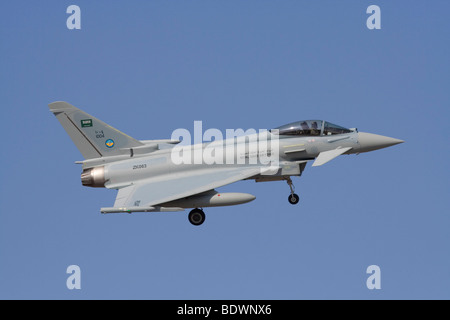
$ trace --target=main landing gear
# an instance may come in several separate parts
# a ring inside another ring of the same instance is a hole
[[[286,180],[290,188],[291,193],[288,198],[289,203],[293,205],[297,204],[299,201],[299,197],[298,195],[294,193],[295,189],[295,187],[293,185],[292,181],[290,177],[289,176]]]
[[[205,214],[202,209],[196,208],[192,210],[191,210],[188,216],[189,222],[194,225],[197,226],[201,225],[205,220]]]
[[[205,214],[203,210],[198,208],[195,208],[189,212],[188,217],[189,222],[193,225],[198,226],[204,223],[205,219]],[[292,181],[290,177],[288,177],[284,179],[286,180],[291,192],[288,198],[289,203],[293,205],[295,205],[299,203],[299,196],[294,192],[295,188]]]

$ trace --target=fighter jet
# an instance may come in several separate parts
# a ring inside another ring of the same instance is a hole
[[[81,181],[83,186],[105,188],[118,190],[114,206],[100,209],[101,213],[161,212],[191,210],[188,215],[189,222],[197,226],[205,221],[204,207],[210,207],[236,205],[253,201],[255,196],[245,193],[221,193],[215,189],[241,180],[270,181],[286,181],[290,189],[288,200],[293,206],[299,202],[299,196],[295,193],[291,177],[301,176],[308,162],[312,162],[313,167],[320,166],[344,154],[358,154],[392,146],[404,142],[402,140],[342,127],[323,120],[309,120],[293,122],[270,130],[219,141],[189,145],[182,145],[178,139],[149,140],[138,140],[133,138],[66,102],[59,101],[49,104],[50,111],[54,114],[83,156],[84,160],[75,162],[82,165]],[[195,157],[199,154],[205,156],[200,162]]]

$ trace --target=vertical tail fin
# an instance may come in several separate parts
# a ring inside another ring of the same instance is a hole
[[[108,156],[118,155],[126,153],[125,149],[141,146],[144,144],[96,118],[73,106],[66,102],[59,101],[49,104],[50,111],[54,114],[79,150],[85,159],[90,159]]]

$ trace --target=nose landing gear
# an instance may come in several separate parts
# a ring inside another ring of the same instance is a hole
[[[291,193],[288,198],[289,203],[293,205],[297,204],[299,201],[299,197],[298,195],[294,193],[295,189],[295,187],[293,185],[292,181],[290,177],[289,176],[286,180],[290,188]]]
[[[299,201],[299,197],[298,195],[294,193],[294,194],[289,195],[288,199],[289,203],[294,205],[298,203]]]

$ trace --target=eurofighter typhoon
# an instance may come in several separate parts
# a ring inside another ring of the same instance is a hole
[[[118,190],[114,206],[101,208],[102,213],[162,212],[181,211],[192,207],[187,219],[194,225],[201,225],[205,220],[204,207],[239,205],[254,200],[255,196],[245,193],[220,193],[215,189],[235,182],[248,179],[258,182],[285,180],[291,190],[287,200],[294,205],[299,202],[299,197],[294,191],[291,177],[301,175],[308,162],[312,162],[313,167],[322,165],[343,154],[358,154],[392,146],[405,141],[375,134],[360,132],[355,128],[348,129],[323,120],[312,120],[298,121],[269,130],[256,131],[207,142],[186,145],[178,139],[173,139],[155,140],[137,140],[114,128],[66,102],[49,103],[50,110],[57,118],[85,159],[76,163],[82,164],[81,182],[84,186],[105,188]]]

